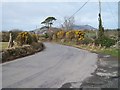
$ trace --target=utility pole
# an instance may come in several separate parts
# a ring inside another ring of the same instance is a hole
[[[99,23],[99,27],[98,34],[97,38],[99,38],[103,36],[104,34],[104,29],[102,25],[102,24],[101,11],[101,1],[99,0],[99,19],[98,17]]]
[[[14,43],[13,42],[13,34],[11,30],[10,32],[10,37],[9,35],[10,39],[9,37],[8,49],[9,48],[13,47]]]

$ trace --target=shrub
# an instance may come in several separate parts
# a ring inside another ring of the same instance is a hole
[[[21,46],[25,44],[29,44],[29,45],[33,42],[38,42],[38,40],[37,35],[33,34],[31,34],[28,32],[23,32],[19,33],[16,39],[17,43],[17,44]]]
[[[1,36],[0,34],[1,40],[3,42],[8,42],[9,40],[9,32],[1,32]]]
[[[83,44],[87,44],[85,45],[95,42],[90,38],[84,38],[84,40],[82,40],[78,43]]]
[[[62,30],[58,32],[57,33],[57,38],[60,39],[64,38],[65,34],[66,33]]]
[[[38,42],[38,36],[35,34],[31,34],[33,42]]]
[[[47,33],[43,33],[45,34],[40,35],[40,39],[42,37],[47,39],[49,37]]]
[[[49,36],[46,32],[43,36],[43,37],[48,38],[49,38]]]
[[[75,39],[78,41],[84,40],[84,37],[85,33],[83,31],[77,30],[75,32]]]
[[[76,36],[74,34],[76,33],[73,31],[69,31],[67,32],[66,33],[66,38],[70,40],[71,40]]]
[[[95,40],[95,44],[97,45],[101,44],[101,46],[109,47],[115,44],[116,41],[105,36],[102,36],[102,37]]]
[[[37,43],[33,42],[35,43],[32,43],[32,45],[26,45],[12,48],[6,49],[2,51],[2,62],[4,62],[18,58],[33,54],[44,49],[44,47],[43,43],[39,42]]]
[[[12,33],[12,37],[14,41],[15,40],[19,33],[23,31],[17,30],[11,30],[11,31],[7,32],[9,31],[4,31],[0,32],[0,37],[1,37],[0,41],[4,42],[8,42],[9,40],[9,38],[10,34],[9,36],[10,32]]]
[[[43,43],[39,42],[40,43],[33,42],[31,45],[33,49],[34,47],[34,49],[39,51],[39,49],[43,48],[44,50],[44,46]]]

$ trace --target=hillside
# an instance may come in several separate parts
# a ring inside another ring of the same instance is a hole
[[[45,27],[38,28],[34,30],[33,31],[38,34],[42,34],[48,31],[48,27],[44,26]],[[60,28],[52,27],[51,29],[52,31],[56,31],[60,30]]]
[[[89,30],[95,30],[97,29],[89,25],[73,25],[73,29],[77,30],[81,29],[82,30],[86,30],[84,29]]]
[[[73,30],[95,30],[97,29],[89,25],[73,25]],[[48,31],[48,27],[47,26],[43,26],[45,27],[38,28],[34,30],[33,31],[38,34],[42,34]],[[56,31],[60,30],[60,28],[54,27],[51,28],[52,31]]]

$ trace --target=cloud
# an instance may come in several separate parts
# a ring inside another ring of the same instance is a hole
[[[40,3],[32,2],[5,2],[7,3],[3,3],[2,8],[2,17],[3,15],[2,25],[4,30],[9,30],[15,28],[19,28],[25,30],[30,30],[35,28],[36,26],[41,27],[41,24],[40,24],[45,18],[49,16],[53,16],[57,18],[57,21],[55,21],[54,26],[58,26],[62,23],[64,22],[64,17],[66,16],[70,16],[78,10],[84,3],[72,2],[38,2]],[[76,24],[89,24],[95,27],[98,27],[98,3],[96,3],[90,2],[86,4],[86,6],[79,11],[75,16]],[[112,16],[110,12],[106,8],[106,3],[103,3],[102,10],[102,14],[104,21],[105,27],[108,28],[116,28],[117,26],[112,24],[113,20],[109,18],[113,17]],[[117,12],[116,7],[117,9],[117,3],[109,3],[114,14],[114,16],[118,17],[116,16],[118,15],[114,13]]]

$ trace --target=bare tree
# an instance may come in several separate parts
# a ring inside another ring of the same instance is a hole
[[[65,30],[72,30],[73,28],[73,26],[75,22],[74,17],[64,17],[64,22],[62,26]]]

